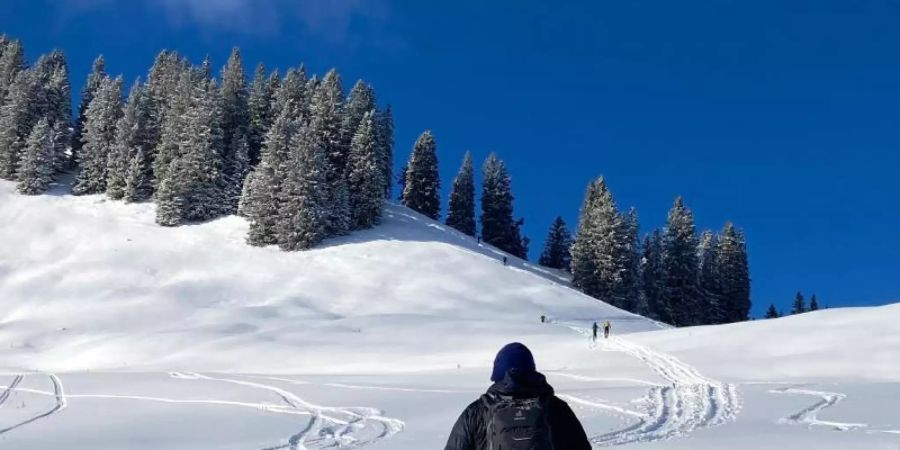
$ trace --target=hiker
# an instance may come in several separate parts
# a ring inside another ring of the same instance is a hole
[[[527,450],[590,450],[591,446],[580,423],[568,405],[554,395],[554,391],[543,375],[536,371],[534,359],[529,349],[521,343],[511,343],[501,349],[495,359],[491,379],[494,383],[488,388],[487,392],[465,409],[453,427],[445,450],[487,450],[492,449]]]
[[[592,340],[595,341],[597,340],[598,336],[599,327],[597,323],[598,322],[594,322],[592,328],[592,332],[593,332],[592,336]]]
[[[503,256],[503,265],[506,266],[508,262],[508,258],[507,256]]]
[[[603,326],[604,334],[604,338],[608,340],[611,329],[611,324],[608,320],[606,321],[605,321]]]
[[[546,323],[546,317],[545,315],[541,315],[540,319],[541,321],[541,323]]]

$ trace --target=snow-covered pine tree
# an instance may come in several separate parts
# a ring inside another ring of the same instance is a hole
[[[347,177],[351,214],[351,228],[357,230],[370,228],[380,223],[384,204],[382,170],[377,138],[377,133],[375,121],[375,109],[363,115],[351,143],[351,149],[347,169]]]
[[[616,258],[620,267],[620,278],[616,280],[614,297],[619,299],[618,302],[623,309],[640,314],[645,314],[647,310],[646,303],[641,295],[641,288],[640,265],[641,254],[639,236],[639,218],[635,208],[631,208],[627,213],[621,214],[619,219],[620,227],[617,233]]]
[[[243,193],[242,202],[244,215],[248,218],[250,225],[247,240],[251,245],[260,246],[278,244],[277,226],[282,209],[280,202],[283,181],[290,164],[291,143],[298,126],[296,119],[291,118],[290,111],[283,110],[270,128],[266,138],[261,160],[254,170]]]
[[[483,241],[520,258],[526,258],[526,253],[520,233],[520,224],[513,217],[513,196],[511,190],[511,180],[504,163],[495,154],[491,153],[484,162],[481,203],[481,235]]]
[[[449,200],[449,206],[446,220],[446,224],[451,227],[470,236],[476,237],[474,171],[471,153],[467,151],[464,156],[461,166],[453,182]]]
[[[248,135],[249,155],[251,167],[258,164],[265,137],[273,121],[272,107],[275,91],[272,84],[266,75],[266,67],[260,63],[256,68],[253,80],[251,84],[248,102],[249,112],[249,124]],[[272,75],[277,77],[276,72]]]
[[[249,145],[246,136],[236,133],[231,142],[234,147],[233,152],[225,163],[228,169],[226,173],[225,199],[225,205],[228,207],[222,211],[225,213],[230,214],[238,213],[242,192],[246,178],[250,171]]]
[[[571,254],[572,238],[564,220],[561,216],[557,216],[551,226],[546,239],[544,248],[540,256],[539,264],[545,267],[569,271],[571,262]]]
[[[173,64],[163,66],[174,70],[180,70],[178,81],[175,85],[169,85],[168,73],[165,69],[160,69],[160,82],[155,88],[153,82],[148,85],[153,103],[162,114],[162,121],[159,128],[159,139],[154,151],[153,163],[154,167],[154,181],[155,195],[159,194],[158,190],[169,174],[173,161],[181,155],[182,143],[188,139],[187,130],[187,116],[194,100],[196,83],[192,78],[190,70]]]
[[[108,158],[107,171],[107,195],[113,199],[124,198],[130,202],[147,200],[152,194],[152,145],[149,127],[152,120],[147,88],[137,79],[131,89],[123,110],[122,116],[117,123],[115,145]]]
[[[726,316],[730,316],[729,307],[722,297],[722,277],[718,264],[718,239],[711,230],[705,230],[701,235],[698,243],[699,279],[701,294],[700,309],[695,313],[699,315],[700,324],[711,324],[724,323]]]
[[[173,226],[188,222],[208,220],[222,214],[225,194],[223,190],[222,173],[222,101],[215,80],[200,79],[194,89],[194,95],[186,115],[185,126],[185,140],[181,143],[178,156],[171,162],[167,177],[161,182],[157,198],[157,223],[166,226]]]
[[[272,113],[276,116],[281,115],[286,109],[288,115],[296,120],[304,118],[308,115],[309,105],[309,96],[306,91],[307,77],[304,67],[301,65],[300,69],[291,68],[287,71],[277,90],[274,92],[274,102],[272,108]]]
[[[221,74],[222,83],[220,89],[220,95],[222,100],[223,166],[223,180],[225,184],[225,203],[223,207],[225,212],[230,214],[236,212],[243,184],[243,178],[246,174],[247,168],[247,139],[250,125],[249,96],[241,55],[238,49],[234,48]],[[244,152],[243,156],[237,153]]]
[[[805,313],[807,310],[805,299],[802,293],[798,291],[793,302],[791,312],[792,315]]]
[[[38,100],[33,106],[36,110],[36,118],[47,118],[53,144],[54,166],[58,171],[64,169],[69,163],[66,152],[71,144],[71,135],[69,131],[71,124],[71,88],[68,65],[65,55],[60,50],[54,50],[49,54],[41,57],[34,68],[39,84]]]
[[[658,320],[669,320],[664,319],[665,315],[660,312],[663,306],[661,298],[664,287],[664,278],[665,274],[663,269],[662,252],[662,233],[657,229],[644,238],[643,253],[641,260],[641,272],[642,280],[641,284],[643,296],[647,304],[648,317]]]
[[[0,54],[0,107],[6,103],[7,96],[10,88],[16,80],[19,73],[26,68],[24,56],[24,50],[20,41],[16,40],[7,40],[2,49],[2,54]]]
[[[290,251],[307,249],[313,247],[326,237],[326,228],[328,217],[327,163],[324,152],[317,137],[308,125],[301,125],[293,135],[291,140],[286,172],[280,192],[280,210],[276,227],[277,239],[280,248]]]
[[[699,281],[699,261],[697,255],[698,242],[692,213],[684,204],[683,200],[679,195],[669,213],[667,225],[663,239],[663,265],[665,272],[662,308],[669,323],[678,326],[696,325],[702,322],[698,316],[699,305],[698,300],[701,296]]]
[[[815,294],[813,294],[810,299],[809,307],[809,311],[815,311],[819,310],[819,305]]]
[[[42,194],[48,189],[53,180],[56,160],[54,153],[54,144],[52,138],[52,131],[47,118],[42,118],[33,128],[31,133],[27,140],[18,171],[18,191],[23,194],[32,195]]]
[[[38,103],[37,95],[39,91],[38,78],[33,70],[28,69],[19,71],[14,81],[9,87],[6,101],[0,114],[0,178],[11,180],[16,180],[20,160],[27,140],[35,123],[39,118],[35,107]]]
[[[780,317],[780,316],[774,305],[775,304],[770,304],[765,314],[764,318],[768,319],[772,319]]]
[[[628,287],[623,283],[625,271],[629,268],[623,243],[623,231],[625,227],[612,195],[607,186],[604,179],[600,177],[589,185],[582,208],[577,232],[572,248],[572,261],[573,283],[588,295],[618,307],[626,307]]]
[[[406,168],[402,201],[404,205],[428,217],[437,220],[440,214],[440,183],[438,167],[437,148],[435,140],[430,130],[427,130],[420,135],[415,144]]]
[[[106,191],[108,159],[115,146],[117,124],[122,112],[122,78],[111,79],[107,77],[103,79],[100,85],[87,109],[82,139],[83,143],[82,149],[77,155],[80,169],[73,188],[73,193],[77,195],[102,193]]]
[[[344,113],[342,118],[341,131],[341,145],[350,151],[352,141],[356,134],[364,115],[377,108],[375,94],[373,88],[362,80],[358,80],[351,89],[344,104]]]
[[[310,109],[313,129],[325,151],[330,165],[329,182],[332,183],[339,178],[343,177],[349,151],[349,147],[345,147],[342,142],[341,133],[344,113],[343,92],[341,78],[335,69],[331,69],[320,82],[312,98]]]
[[[99,55],[93,62],[91,73],[89,74],[80,94],[80,101],[78,113],[78,117],[75,124],[74,134],[72,140],[72,159],[77,162],[79,159],[78,153],[82,150],[84,135],[84,130],[87,112],[89,105],[100,88],[103,81],[108,77],[105,70],[105,60],[103,55]]]
[[[723,314],[722,321],[726,323],[744,321],[748,320],[751,307],[749,266],[745,239],[743,233],[737,229],[729,222],[724,227],[718,238],[717,247],[717,264],[719,273],[720,293]]]
[[[385,110],[378,111],[376,115],[377,134],[382,171],[382,179],[384,183],[384,196],[387,200],[391,197],[391,193],[393,182],[393,167],[394,128],[392,108],[389,104]]]

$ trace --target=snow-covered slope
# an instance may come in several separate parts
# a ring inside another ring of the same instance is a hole
[[[253,248],[244,243],[247,223],[236,216],[192,226],[165,228],[155,225],[153,204],[127,205],[98,196],[76,197],[62,194],[34,197],[15,195],[11,183],[0,183],[0,329],[0,340],[9,343],[0,367],[50,370],[179,368],[292,373],[360,371],[373,372],[480,365],[499,343],[530,334],[565,334],[559,330],[540,326],[539,315],[578,320],[610,318],[632,331],[656,329],[660,326],[582,295],[560,283],[560,276],[516,259],[504,267],[501,253],[398,205],[389,206],[382,227],[327,242],[322,248],[302,253],[284,253],[275,248]]]
[[[245,246],[246,222],[234,217],[170,230],[153,224],[153,205],[126,205],[94,196],[51,195],[27,198],[12,193],[11,183],[0,182],[0,449],[139,450],[207,450],[355,448],[397,450],[441,448],[458,413],[486,388],[491,362],[498,347],[515,339],[532,347],[539,368],[581,420],[594,446],[657,449],[898,449],[900,442],[900,306],[831,310],[776,320],[674,330],[574,292],[560,275],[512,258],[506,267],[499,252],[399,206],[389,206],[383,226],[324,244],[310,252],[291,253]],[[594,344],[589,338],[589,322],[609,319],[615,335]],[[554,318],[552,324],[540,324],[542,313]]]

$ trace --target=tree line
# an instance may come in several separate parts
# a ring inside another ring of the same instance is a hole
[[[728,222],[718,234],[708,230],[697,234],[692,211],[686,207],[682,198],[678,196],[669,212],[667,224],[663,229],[654,230],[641,240],[639,236],[639,220],[635,209],[620,211],[603,177],[589,183],[581,209],[576,234],[572,237],[563,219],[558,216],[552,225],[539,261],[544,266],[571,271],[573,284],[586,294],[623,309],[678,326],[726,323],[748,320],[751,305],[749,268],[745,235]]]
[[[46,192],[62,171],[74,172],[73,194],[102,194],[128,202],[155,201],[157,224],[173,226],[237,213],[249,219],[248,243],[259,246],[276,245],[286,250],[309,249],[325,239],[378,225],[393,183],[394,127],[391,107],[378,108],[373,87],[360,80],[345,94],[340,75],[334,68],[321,78],[308,74],[303,66],[289,69],[282,75],[259,64],[248,81],[239,49],[235,48],[217,77],[208,58],[196,66],[175,51],[161,51],[144,80],[136,80],[125,96],[123,78],[107,75],[103,56],[97,58],[81,92],[77,115],[72,121],[69,70],[64,53],[55,50],[28,66],[21,43],[0,35],[0,178],[17,181],[18,192],[34,195]],[[602,177],[589,183],[574,238],[560,216],[553,223],[539,261],[544,266],[571,271],[574,287],[618,307],[679,326],[746,321],[750,307],[750,279],[744,233],[729,223],[719,232],[696,233],[692,214],[679,196],[669,214],[667,226],[640,239],[637,210],[620,211]],[[467,152],[452,184],[445,221],[448,226],[526,260],[530,240],[522,234],[523,220],[514,216],[511,178],[503,161],[491,152],[482,165],[480,212],[476,224],[475,173],[471,154]],[[407,163],[397,175],[401,204],[437,221],[441,216],[440,181],[436,140],[429,130],[417,138]]]
[[[811,296],[808,305],[802,292],[798,291],[796,294],[791,306],[790,315],[803,314],[803,313],[816,311],[820,309],[819,303],[815,294]],[[764,316],[765,319],[771,319],[785,316],[784,312],[777,310],[774,304],[770,304]]]
[[[376,225],[381,219],[384,199],[391,194],[393,158],[393,121],[391,108],[378,109],[374,89],[360,79],[345,96],[340,75],[333,69],[322,77],[308,76],[304,67],[288,69],[283,76],[258,64],[251,81],[247,81],[240,52],[236,47],[216,78],[208,58],[197,67],[175,51],[160,52],[145,80],[137,79],[124,99],[123,78],[107,75],[103,56],[97,58],[84,86],[76,120],[72,124],[70,75],[64,54],[58,50],[40,57],[34,65],[27,65],[21,43],[0,36],[0,178],[18,181],[17,189],[25,195],[45,193],[61,172],[71,169],[75,174],[72,190],[74,195],[101,194],[128,202],[155,201],[157,224],[172,226],[238,213],[249,219],[248,242],[254,245],[277,245],[288,250],[311,248],[323,239]]]

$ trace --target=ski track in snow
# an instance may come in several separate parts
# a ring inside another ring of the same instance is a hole
[[[784,388],[768,391],[772,393],[792,395],[807,395],[819,397],[821,399],[814,404],[790,416],[780,419],[778,423],[791,424],[803,424],[809,427],[818,426],[827,427],[839,431],[848,431],[867,427],[867,424],[855,423],[849,423],[818,420],[818,414],[825,409],[834,406],[846,398],[846,394],[833,392],[808,390],[795,388]]]
[[[47,411],[31,417],[26,420],[10,426],[0,428],[0,436],[13,430],[50,416],[57,413],[66,408],[67,402],[62,381],[54,374],[47,374],[53,386],[53,392],[49,394],[54,396],[57,404],[51,409]],[[24,377],[20,375],[6,388],[4,401],[8,396],[10,391],[18,389],[13,384],[18,385]]]
[[[291,410],[310,415],[311,419],[307,425],[289,438],[287,444],[266,448],[262,450],[305,450],[329,448],[357,448],[394,435],[405,427],[405,423],[397,419],[385,417],[382,411],[366,407],[326,407],[313,404],[286,390],[267,384],[231,378],[214,377],[193,373],[182,373],[174,372],[170,374],[173,378],[185,380],[201,380],[228,383],[256,389],[266,390],[277,395]]]
[[[54,391],[48,391],[17,387],[25,376],[17,375],[8,386],[0,386],[0,406],[4,404],[13,391],[56,397],[56,406],[52,409],[11,426],[0,429],[0,435],[54,414],[67,407],[67,399],[81,398],[148,401],[176,404],[205,404],[249,408],[266,412],[310,417],[309,422],[299,431],[287,439],[287,443],[268,447],[261,450],[307,450],[329,448],[357,448],[394,435],[406,426],[401,420],[386,417],[378,409],[363,407],[326,407],[312,404],[292,393],[274,386],[235,379],[214,377],[192,373],[172,372],[170,377],[181,380],[199,380],[228,383],[251,388],[266,390],[277,395],[284,404],[243,402],[208,399],[177,399],[161,397],[103,394],[83,394],[65,395],[61,380],[54,374],[49,375]]]
[[[24,379],[24,375],[16,375],[13,380],[4,390],[0,395],[0,409],[6,403],[9,397],[19,384]]]
[[[717,426],[734,421],[741,408],[741,400],[736,386],[705,377],[695,368],[673,357],[617,337],[601,340],[599,346],[592,344],[593,348],[623,352],[640,360],[671,385],[652,386],[643,398],[634,403],[645,405],[641,413],[618,407],[566,396],[565,399],[571,402],[608,411],[637,420],[624,428],[591,437],[591,442],[597,446],[614,446],[640,442],[658,441],[686,435],[695,430]],[[584,335],[591,336],[591,330],[570,325],[566,326]]]

